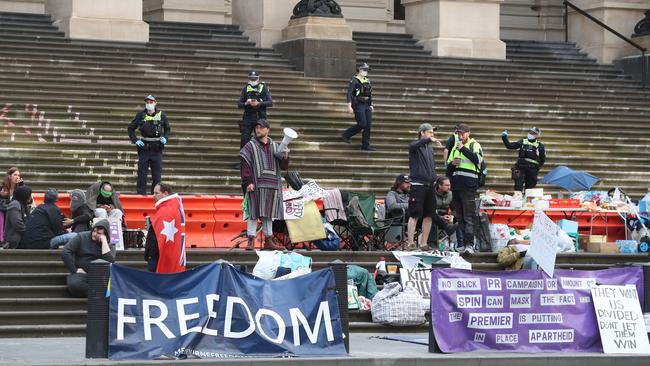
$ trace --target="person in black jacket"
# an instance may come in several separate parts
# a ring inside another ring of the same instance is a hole
[[[33,201],[31,196],[32,192],[31,188],[23,185],[24,186],[19,186],[14,190],[12,199],[7,207],[4,230],[4,237],[7,243],[6,248],[14,249],[17,248],[22,238],[25,231],[25,223],[29,213],[29,209],[28,205]]]
[[[256,71],[251,71],[248,75],[248,82],[241,91],[238,106],[239,109],[245,109],[240,124],[240,149],[250,141],[255,125],[258,120],[267,118],[267,108],[273,106],[273,101],[271,93],[268,87],[264,82],[260,82],[260,74]]]
[[[79,189],[70,191],[70,206],[71,218],[64,220],[64,227],[70,227],[72,232],[78,233],[88,231],[91,229],[91,222],[94,217],[94,213],[88,206],[86,203],[86,197],[84,191]]]
[[[93,226],[92,230],[80,233],[66,244],[61,254],[62,259],[70,274],[67,278],[68,291],[75,297],[87,297],[88,293],[88,282],[87,275],[91,262],[95,260],[100,259],[113,263],[115,259],[115,249],[114,245],[110,245],[110,225],[108,221],[104,219],[99,221]]]
[[[536,127],[532,127],[528,132],[527,138],[513,142],[508,141],[508,130],[502,131],[502,139],[506,149],[519,150],[518,159],[512,168],[512,177],[514,181],[514,190],[524,192],[524,189],[531,189],[536,187],[537,183],[538,172],[545,162],[546,158],[545,147],[538,139],[541,134],[541,130]]]
[[[357,65],[357,74],[351,80],[348,87],[347,96],[347,107],[348,113],[354,113],[356,124],[343,132],[341,136],[342,141],[349,144],[351,137],[363,130],[361,150],[370,151],[377,150],[370,145],[370,137],[372,122],[372,115],[374,108],[372,98],[372,87],[370,81],[367,77],[370,68],[367,63]]]
[[[443,229],[450,235],[456,230],[458,224],[449,224],[436,213],[436,199],[434,183],[436,179],[434,154],[430,144],[434,143],[439,147],[443,146],[434,136],[434,127],[427,123],[422,123],[418,129],[418,139],[409,144],[409,161],[411,184],[408,210],[409,218],[407,230],[407,243],[404,250],[415,250],[414,237],[418,221],[422,218],[421,231],[419,242],[419,249],[425,251],[430,249],[427,244],[432,222]]]
[[[77,233],[66,233],[63,227],[64,216],[60,210],[55,204],[58,199],[58,190],[51,188],[46,191],[44,199],[44,203],[35,208],[27,220],[25,232],[19,245],[19,249],[54,249],[63,244],[77,235]]]
[[[170,130],[168,119],[166,114],[157,108],[157,102],[155,96],[149,95],[145,99],[145,109],[137,114],[128,126],[128,132],[131,142],[137,146],[138,152],[138,166],[137,189],[137,194],[146,194],[147,176],[149,166],[151,166],[152,183],[151,192],[154,186],[161,181],[162,173],[162,165],[163,161],[162,156],[163,149],[168,141]],[[140,130],[141,136],[140,140],[136,136],[136,130]]]

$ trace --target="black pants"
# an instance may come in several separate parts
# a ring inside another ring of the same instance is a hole
[[[513,168],[514,190],[517,191],[524,191],[524,189],[531,189],[536,187],[537,183],[537,177],[539,169],[538,166],[529,164],[523,165],[516,164]]]
[[[240,149],[250,141],[257,119],[258,118],[250,116],[252,117],[244,117],[240,123]]]
[[[138,154],[139,157],[138,162],[137,194],[146,194],[147,176],[149,167],[151,167],[152,182],[151,189],[151,194],[156,184],[161,183],[162,167],[163,162],[162,159],[162,150],[151,150],[139,149]]]
[[[79,273],[74,273],[67,276],[67,284],[68,292],[74,297],[82,298],[88,296],[88,283],[87,274]]]
[[[465,245],[466,246],[473,246],[477,214],[476,201],[476,191],[452,191],[452,207],[457,219],[462,232],[462,244],[460,236],[458,239],[459,241],[459,246]]]
[[[356,123],[357,124],[353,126],[344,131],[342,135],[348,139],[355,135],[359,132],[363,130],[362,139],[362,147],[366,148],[370,147],[370,137],[372,122],[372,112],[370,106],[362,103],[360,103],[354,107],[354,112]]]

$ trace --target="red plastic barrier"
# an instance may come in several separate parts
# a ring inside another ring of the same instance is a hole
[[[574,209],[568,208],[565,210],[545,211],[546,215],[552,220],[556,222],[562,219],[577,221],[579,226],[579,234],[584,235],[608,235],[608,241],[612,242],[619,239],[625,239],[625,228],[624,223],[617,212],[609,211],[598,212],[580,211]],[[488,214],[491,223],[496,224],[506,224],[511,227],[519,229],[529,228],[532,224],[534,215],[534,210],[498,210],[486,208],[481,210]]]
[[[229,248],[231,244],[231,239],[247,228],[242,216],[242,196],[212,195],[182,195],[186,221],[187,246],[195,248]],[[130,229],[143,229],[145,225],[145,217],[153,215],[154,209],[154,196],[121,194],[120,198],[125,212],[125,218],[127,225]],[[60,193],[57,204],[68,218],[70,214],[69,205],[70,201],[68,193]],[[43,202],[44,193],[33,193],[35,203],[39,204]],[[320,210],[323,206],[321,199],[317,203]]]

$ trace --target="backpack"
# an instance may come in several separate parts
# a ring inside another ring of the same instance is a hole
[[[479,170],[478,175],[478,186],[479,188],[485,186],[487,173],[487,168],[485,160],[485,158],[482,158],[480,166],[477,166],[478,170]],[[473,151],[473,146],[474,142],[472,142],[469,147],[470,150]]]

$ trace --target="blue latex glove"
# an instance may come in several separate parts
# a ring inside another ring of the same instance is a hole
[[[135,145],[139,147],[144,147],[145,144],[144,143],[142,140],[139,140],[135,142]]]
[[[506,136],[507,137],[508,136],[508,132],[509,131],[505,130],[501,133],[502,136]]]
[[[164,145],[167,143],[167,139],[164,137],[160,137],[160,143]]]

